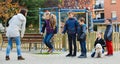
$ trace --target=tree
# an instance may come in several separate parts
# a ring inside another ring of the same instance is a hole
[[[57,6],[60,2],[62,0],[45,0],[45,7],[57,7]]]
[[[19,12],[19,7],[18,3],[11,3],[11,1],[9,0],[4,1],[6,2],[0,2],[0,9],[1,7],[0,14],[0,18],[3,22],[3,24],[4,22],[6,27],[7,20],[17,13]]]
[[[40,27],[38,26],[39,24],[39,8],[44,7],[44,0],[20,0],[19,2],[20,6],[26,6],[24,7],[28,8],[27,21],[27,27],[29,27],[32,23],[33,25],[33,27]]]
[[[27,27],[31,25],[32,23],[33,25],[33,27],[40,27],[38,26],[39,24],[39,8],[53,7],[57,7],[59,0],[20,0],[19,3],[19,4],[28,8],[27,22]],[[56,4],[56,2],[57,2],[57,3]]]

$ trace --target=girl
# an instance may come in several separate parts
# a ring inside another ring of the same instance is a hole
[[[51,39],[54,35],[54,31],[56,27],[56,16],[53,14],[52,14],[48,11],[44,13],[43,19],[45,19],[44,24],[42,28],[41,34],[42,33],[44,33],[46,27],[46,34],[44,38],[44,42],[48,48],[49,48],[48,53],[52,53],[53,51],[53,46],[50,41]]]
[[[102,49],[102,53],[104,53],[104,47],[106,46],[105,43],[104,39],[102,37],[102,32],[97,32],[97,38],[94,44],[94,48],[98,43],[101,44],[103,51]],[[94,57],[95,55],[95,50],[91,55],[91,57]]]
[[[14,39],[16,42],[17,50],[18,60],[24,60],[24,59],[21,54],[21,49],[20,44],[21,46],[20,36],[22,38],[24,36],[26,23],[26,17],[25,17],[27,14],[27,10],[23,9],[19,12],[21,13],[19,13],[16,15],[15,15],[10,19],[8,28],[7,29],[6,35],[8,38],[8,45],[6,51],[6,60],[10,60],[9,56],[12,45],[12,40]]]

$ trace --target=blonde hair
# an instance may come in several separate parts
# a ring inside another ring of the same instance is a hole
[[[56,23],[56,16],[54,14],[50,14],[50,28],[51,26],[54,30],[55,29]]]
[[[49,18],[47,17],[49,17],[50,23],[50,27],[54,29],[55,29],[56,23],[56,15],[49,13],[51,12],[48,12],[44,13],[44,14],[42,18],[46,20]],[[49,15],[49,16],[48,16],[48,15]]]

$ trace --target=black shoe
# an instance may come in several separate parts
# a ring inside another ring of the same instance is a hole
[[[65,56],[68,57],[72,56],[72,54],[68,54],[68,55]]]
[[[75,57],[76,55],[77,54],[73,54],[72,57]]]
[[[78,58],[87,58],[87,56],[85,55],[82,55],[78,56]]]
[[[113,56],[113,54],[107,54],[104,56]]]
[[[82,53],[80,56],[84,56]]]
[[[22,56],[18,56],[18,60],[25,60]]]
[[[10,60],[9,56],[6,56],[6,59],[7,61]]]

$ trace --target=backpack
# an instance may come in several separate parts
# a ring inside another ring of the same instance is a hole
[[[56,34],[57,34],[58,30],[58,27],[56,25],[53,33]]]

